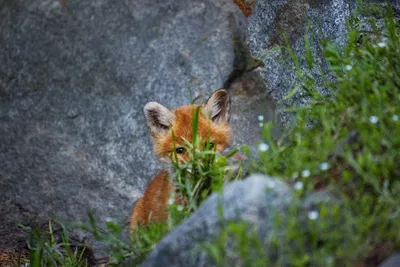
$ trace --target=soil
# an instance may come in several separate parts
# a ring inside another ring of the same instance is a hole
[[[51,220],[49,217],[37,215],[32,215],[33,213],[21,207],[7,203],[0,204],[0,267],[7,267],[20,266],[25,263],[29,263],[29,249],[27,240],[29,240],[29,234],[25,231],[21,225],[34,227],[44,233],[48,233],[49,227],[49,221],[51,221],[54,237],[56,241],[61,241],[60,232],[61,234],[62,229],[61,225]],[[99,266],[94,257],[91,248],[86,248],[83,256],[87,261],[89,266]],[[78,240],[72,236],[70,236],[71,247],[74,251],[75,248],[81,249],[73,244],[79,244]]]
[[[21,262],[27,262],[29,251],[26,240],[25,234],[21,227],[17,226],[17,222],[28,222],[35,218],[28,211],[23,209],[23,208],[8,204],[2,204],[0,207],[0,267],[11,266],[16,266],[19,262],[19,258]]]

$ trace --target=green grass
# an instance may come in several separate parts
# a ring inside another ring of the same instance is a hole
[[[36,226],[32,228],[20,225],[28,235],[28,239],[27,242],[30,253],[29,258],[29,267],[52,266],[60,266],[73,267],[88,266],[88,260],[85,254],[86,247],[81,244],[72,244],[69,239],[67,230],[63,227],[57,234],[53,230],[53,226],[54,222],[48,221],[48,230],[43,230]],[[16,266],[20,266],[20,263],[16,263]]]

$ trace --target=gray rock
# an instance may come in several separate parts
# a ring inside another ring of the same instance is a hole
[[[155,248],[141,266],[183,266],[187,267],[194,266],[213,266],[208,256],[206,251],[200,248],[200,244],[213,241],[220,233],[222,225],[228,221],[236,221],[243,220],[257,227],[260,238],[267,238],[268,234],[274,227],[274,220],[276,213],[283,214],[291,198],[288,186],[279,180],[260,175],[253,175],[242,181],[236,181],[229,184],[225,187],[222,195],[214,194],[202,204],[202,205],[196,212],[181,225],[176,228],[163,239]],[[236,264],[227,266],[240,266],[237,256],[227,246],[228,261]],[[222,204],[223,210],[223,219],[218,213],[218,205]]]
[[[236,82],[232,84],[230,90],[232,98],[232,114],[231,118],[232,130],[234,134],[236,143],[249,144],[251,149],[254,149],[254,145],[260,141],[261,124],[267,122],[271,122],[275,123],[275,127],[273,131],[274,138],[280,135],[280,127],[279,123],[276,123],[275,110],[276,109],[275,105],[271,100],[269,96],[258,71],[244,73]],[[260,115],[264,118],[261,122],[259,119]]]
[[[261,71],[261,75],[266,86],[274,102],[279,103],[278,108],[281,122],[287,123],[289,119],[289,115],[282,112],[283,108],[308,104],[309,99],[306,96],[304,91],[299,90],[293,98],[286,102],[282,103],[282,99],[297,85],[295,74],[291,68],[293,64],[286,53],[282,50],[272,49],[285,44],[284,33],[288,39],[294,52],[299,56],[302,70],[307,70],[307,62],[304,60],[305,56],[305,45],[304,38],[307,32],[310,32],[311,44],[311,49],[314,59],[317,64],[322,64],[326,71],[326,65],[321,55],[321,47],[317,40],[312,36],[311,31],[307,30],[309,25],[313,28],[319,38],[326,38],[340,45],[344,44],[346,40],[346,26],[345,22],[350,13],[349,11],[356,1],[348,0],[335,0],[325,1],[303,0],[279,0],[275,1],[261,0],[257,2],[254,12],[248,22],[248,40],[250,49],[255,57],[263,59],[265,66]],[[316,79],[320,91],[323,95],[329,93],[326,89],[322,87],[322,77],[318,73],[318,69],[314,68],[311,72]]]
[[[263,60],[265,66],[261,71],[261,75],[273,101],[278,105],[279,118],[284,124],[288,123],[290,116],[282,110],[289,107],[307,105],[310,100],[305,91],[301,89],[290,99],[286,101],[282,101],[298,84],[293,70],[294,64],[285,50],[275,49],[279,46],[286,46],[285,34],[293,51],[299,58],[300,67],[304,73],[308,73],[315,78],[317,89],[321,94],[330,94],[329,90],[324,87],[322,77],[316,65],[321,65],[323,70],[327,72],[327,64],[322,55],[322,44],[316,39],[327,40],[336,44],[340,47],[346,43],[347,38],[346,21],[349,17],[351,10],[355,10],[356,0],[329,0],[325,1],[305,0],[278,0],[274,1],[264,0],[258,0],[253,12],[248,21],[248,41],[251,52],[255,57]],[[311,52],[314,59],[314,65],[310,72],[305,57],[305,37],[309,34]],[[400,17],[399,0],[391,0],[390,3],[394,9],[395,15]],[[388,1],[372,1],[382,5]]]
[[[106,217],[125,218],[129,213],[131,204],[142,194],[148,181],[157,171],[158,165],[153,153],[149,134],[141,111],[147,101],[158,101],[172,108],[190,102],[187,88],[189,84],[199,102],[203,101],[216,89],[220,87],[235,68],[236,54],[233,39],[242,39],[243,18],[238,8],[230,1],[138,1],[112,1],[108,0],[90,1],[64,1],[36,0],[28,2],[19,0],[0,2],[0,126],[0,204],[20,207],[23,212],[54,214],[65,219],[87,219],[86,213],[90,208],[101,221]]]
[[[379,267],[396,267],[400,266],[400,253],[397,253],[391,256],[378,266]]]

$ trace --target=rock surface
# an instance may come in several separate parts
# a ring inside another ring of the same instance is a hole
[[[141,266],[143,267],[150,266],[183,266],[187,267],[194,266],[198,267],[205,266],[213,266],[208,256],[206,251],[200,248],[200,244],[213,241],[220,234],[222,225],[226,222],[233,221],[244,220],[257,227],[260,238],[266,238],[271,230],[274,226],[275,213],[284,214],[286,208],[291,199],[289,187],[279,180],[264,176],[255,174],[242,181],[236,181],[231,183],[226,186],[222,195],[214,194],[202,204],[200,208],[189,218],[181,225],[176,228],[170,233],[160,242]],[[227,266],[241,266],[236,255],[227,247],[228,262]],[[218,213],[218,205],[222,204],[223,210],[223,219]]]
[[[318,37],[322,38],[325,37],[330,40],[339,44],[344,44],[346,37],[346,27],[345,20],[349,16],[350,5],[354,5],[355,1],[349,0],[335,0],[325,1],[303,0],[279,0],[275,1],[259,0],[253,12],[248,21],[248,37],[250,50],[256,58],[262,58],[265,66],[261,71],[261,75],[275,103],[280,103],[278,107],[280,111],[288,107],[295,105],[305,105],[308,101],[302,89],[289,101],[284,103],[280,102],[296,85],[294,72],[289,66],[294,66],[290,59],[280,60],[285,56],[287,56],[283,50],[273,49],[279,46],[284,46],[285,42],[284,35],[286,34],[288,40],[291,44],[293,50],[302,60],[300,62],[302,69],[307,70],[307,63],[304,59],[305,51],[305,45],[304,38],[307,32],[310,32],[311,44],[311,51],[317,63],[324,64],[321,55],[321,47],[315,39],[311,35],[311,31],[307,31],[309,25],[314,29]],[[322,84],[322,78],[318,73],[318,69],[313,69],[313,74],[316,79],[318,84]],[[289,119],[288,115],[284,113],[279,113],[280,119],[283,123],[287,123]],[[321,93],[325,94],[329,92],[321,86],[320,89]]]
[[[305,57],[305,37],[309,35],[311,52],[314,59],[314,65],[310,72],[315,79],[317,88],[321,94],[329,94],[328,90],[323,86],[323,79],[315,63],[321,65],[324,71],[328,70],[327,65],[322,56],[322,44],[316,39],[328,40],[340,46],[344,45],[347,39],[346,20],[350,15],[350,11],[354,10],[357,1],[349,0],[329,0],[325,1],[305,0],[278,0],[274,1],[264,0],[258,0],[254,10],[248,21],[248,43],[253,56],[263,60],[265,66],[261,71],[262,78],[274,103],[278,103],[279,120],[285,124],[289,122],[290,116],[282,110],[289,107],[305,105],[310,102],[304,90],[299,90],[290,100],[282,101],[298,84],[293,70],[294,64],[285,50],[275,49],[279,46],[286,46],[285,36],[290,43],[293,51],[298,56],[301,69],[307,72],[308,66]],[[399,1],[393,0],[390,2],[396,13],[399,17]],[[373,2],[380,4],[388,2],[378,0]]]
[[[0,2],[0,126],[0,205],[11,205],[23,212],[54,214],[65,219],[86,219],[89,208],[100,219],[107,217],[125,218],[129,213],[131,204],[142,194],[148,181],[157,171],[158,165],[151,148],[150,138],[141,109],[147,101],[158,101],[171,108],[191,102],[187,88],[189,84],[198,102],[202,102],[216,89],[220,88],[232,72],[239,68],[236,62],[241,61],[234,40],[241,41],[243,30],[243,16],[238,8],[230,1],[156,1],[112,1],[108,0],[90,1],[58,1],[54,0],[10,1]],[[240,115],[233,120],[240,125],[234,129],[244,129],[240,124],[249,121]],[[16,215],[1,214],[3,221],[14,220]],[[244,134],[239,142],[250,142]],[[249,112],[246,116],[257,117]]]
[[[378,266],[379,267],[396,267],[400,266],[400,253],[395,253]]]

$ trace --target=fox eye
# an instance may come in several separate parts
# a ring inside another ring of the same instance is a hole
[[[179,154],[183,154],[185,151],[186,150],[182,147],[178,147],[177,149],[176,147],[176,153]]]
[[[205,146],[205,147],[209,149],[213,149],[215,145],[214,144],[213,142],[208,142],[210,143],[206,143]]]

